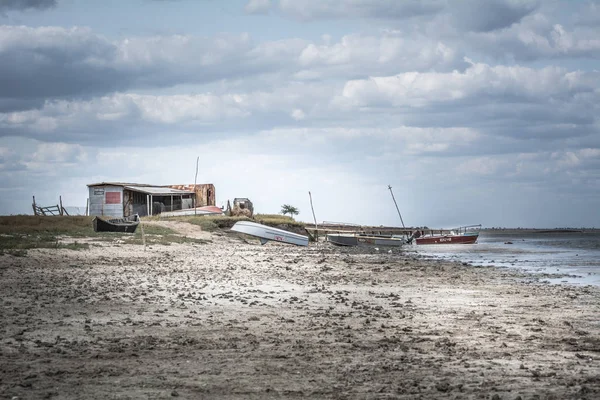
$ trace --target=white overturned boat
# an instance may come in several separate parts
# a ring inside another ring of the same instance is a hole
[[[291,232],[276,228],[248,221],[239,221],[230,229],[233,231],[242,233],[260,238],[261,245],[271,241],[275,241],[292,244],[300,246],[308,246],[308,237]]]
[[[350,233],[339,233],[337,234],[327,234],[326,239],[327,241],[340,246],[384,246],[399,247],[406,244],[406,240],[400,237],[386,236],[379,236]]]

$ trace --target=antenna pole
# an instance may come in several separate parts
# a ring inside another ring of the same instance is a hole
[[[311,192],[309,190],[308,194],[309,194],[311,208],[315,224],[315,236],[318,242],[318,227],[316,217],[314,211],[313,205]]]
[[[400,212],[395,199],[392,189],[391,185],[388,185],[388,189],[389,189],[391,194],[399,216],[402,224],[402,227],[405,228],[405,226]]]

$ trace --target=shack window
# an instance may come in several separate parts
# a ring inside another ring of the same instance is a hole
[[[105,195],[105,203],[108,204],[120,204],[121,202],[120,192],[106,192]]]

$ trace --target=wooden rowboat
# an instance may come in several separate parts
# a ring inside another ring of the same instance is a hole
[[[139,214],[135,214],[128,217],[123,218],[109,219],[102,219],[96,216],[93,220],[93,227],[95,232],[113,232],[130,233],[134,233],[136,229],[140,222]]]

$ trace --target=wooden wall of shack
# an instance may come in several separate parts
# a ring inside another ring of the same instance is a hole
[[[196,207],[207,206],[216,206],[215,186],[212,184],[184,184],[182,185],[168,185],[169,188],[177,189],[181,190],[194,191],[196,200]]]

